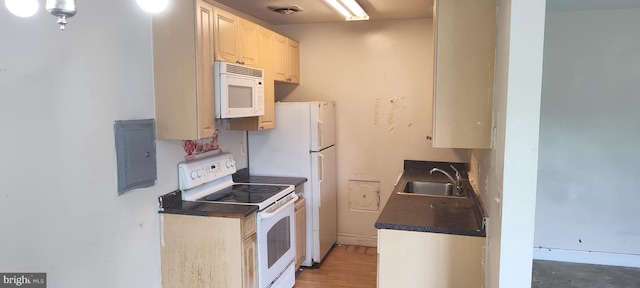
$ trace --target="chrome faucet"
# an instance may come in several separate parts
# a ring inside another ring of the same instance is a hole
[[[447,176],[453,185],[455,185],[456,189],[456,195],[458,196],[462,195],[461,176],[460,172],[452,165],[449,166],[455,171],[455,178],[450,174],[446,171],[438,168],[434,168],[430,170],[430,174],[432,174],[435,172],[440,172]]]

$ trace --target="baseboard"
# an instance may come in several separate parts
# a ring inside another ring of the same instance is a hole
[[[350,235],[339,235],[341,234],[337,235],[337,244],[346,245],[362,246],[369,247],[377,247],[377,237],[373,236]]]
[[[566,262],[590,264],[620,266],[640,268],[640,255],[632,254],[611,253],[587,251],[558,249],[541,247],[534,248],[533,257],[536,260],[545,260]]]

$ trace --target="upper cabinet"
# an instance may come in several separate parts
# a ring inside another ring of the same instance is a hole
[[[234,118],[230,120],[230,130],[261,130],[275,128],[274,88],[279,68],[283,71],[280,81],[299,84],[299,44],[296,42],[259,25],[213,6],[205,0],[176,1],[172,8],[160,13],[154,14],[152,23],[153,27],[154,85],[155,90],[156,134],[158,139],[195,140],[212,137],[215,133],[214,80],[214,61],[224,61],[263,69],[264,74],[265,115],[257,117]]]
[[[492,108],[496,35],[496,0],[479,0],[475,1],[453,0],[443,1],[435,0],[433,24],[434,30],[434,95],[433,146],[439,148],[492,148]]]
[[[215,11],[214,31],[215,39],[215,60],[222,61],[255,67],[257,67],[258,57],[258,33],[257,29],[258,25],[226,11],[216,8]]]
[[[258,25],[250,21],[240,18],[239,25],[240,44],[239,47],[239,59],[243,65],[262,68],[258,66],[259,53],[260,49],[259,42]]]
[[[287,45],[288,43],[288,66],[288,77],[287,81],[293,83],[300,84],[300,64],[299,60],[300,56],[300,47],[298,42],[288,38]]]
[[[250,117],[231,119],[230,124],[230,130],[258,130],[271,129],[275,127],[274,94],[274,66],[273,47],[274,32],[261,26],[257,26],[258,36],[258,45],[259,49],[258,62],[258,68],[263,69],[264,73],[264,96],[265,114],[258,117]]]
[[[282,35],[276,33],[274,36],[274,46],[275,76],[275,81],[299,84],[300,82],[300,61],[299,63],[300,52],[299,43]]]
[[[214,41],[213,37],[214,19],[213,5],[201,0],[193,1],[176,1],[171,8],[161,13],[154,14],[152,22],[153,30],[154,81],[156,120],[156,134],[159,139],[165,139],[192,140],[213,137],[215,130],[214,85],[213,65],[214,59]]]

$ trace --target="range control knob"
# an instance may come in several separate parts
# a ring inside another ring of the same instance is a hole
[[[231,168],[235,166],[235,162],[234,160],[230,160],[232,161],[228,161],[226,164],[226,167],[229,168]]]
[[[203,176],[203,172],[200,168],[197,172],[198,179],[199,178]]]
[[[197,177],[197,172],[196,171],[192,171],[191,173],[191,177],[192,179],[196,179]]]

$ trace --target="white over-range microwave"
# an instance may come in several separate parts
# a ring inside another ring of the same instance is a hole
[[[215,91],[216,118],[234,118],[258,116],[264,115],[264,83],[263,70],[220,61],[214,61],[215,84]]]

